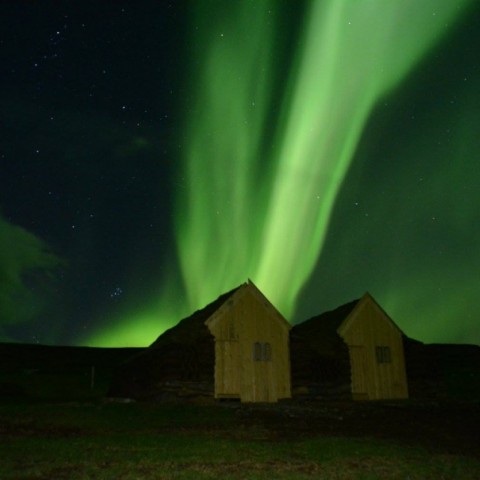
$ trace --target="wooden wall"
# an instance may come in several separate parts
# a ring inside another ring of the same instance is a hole
[[[354,400],[395,399],[408,398],[408,390],[406,374],[402,333],[372,298],[368,294],[359,301],[357,306],[337,330],[348,345],[351,365],[352,395]]]
[[[290,373],[289,338],[290,326],[252,284],[246,284],[229,299],[206,323],[215,338],[215,398],[240,398],[242,402],[274,402],[282,398],[291,398]],[[255,357],[255,346],[257,342],[257,361]]]

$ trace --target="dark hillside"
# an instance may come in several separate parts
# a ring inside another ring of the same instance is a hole
[[[214,339],[204,322],[225,303],[240,287],[238,287],[221,295],[217,299],[191,315],[183,319],[173,327],[161,334],[151,346],[120,365],[115,370],[111,386],[107,394],[113,397],[125,397],[146,400],[167,400],[183,397],[213,398],[214,380],[215,348]]]
[[[407,373],[411,398],[447,399],[480,401],[480,346],[474,345],[448,344],[425,344],[405,337],[404,342]]]
[[[64,347],[22,344],[0,343],[0,401],[20,399],[41,400],[67,400],[103,396],[110,382],[113,369],[119,364],[142,350],[138,348],[101,348],[79,347]]]
[[[290,333],[292,388],[293,397],[307,397],[319,399],[337,398],[351,399],[350,386],[350,365],[348,348],[336,331],[342,322],[354,308],[358,299],[330,311],[311,318],[299,324],[294,325]]]

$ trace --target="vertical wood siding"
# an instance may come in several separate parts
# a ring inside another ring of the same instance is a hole
[[[349,347],[352,379],[352,394],[354,399],[399,399],[408,398],[408,389],[406,376],[402,334],[375,302],[368,297],[364,298],[346,320],[346,327],[343,331],[341,326],[339,331]],[[378,346],[390,348],[391,362],[378,363],[376,350]]]
[[[244,402],[274,402],[282,398],[291,398],[289,340],[289,325],[254,292],[248,290],[248,284],[244,293],[236,298],[228,300],[219,317],[213,322],[207,323],[215,339],[215,351],[216,355],[215,370],[215,398],[239,398]],[[257,342],[270,344],[270,359],[258,361],[254,360],[254,344]]]

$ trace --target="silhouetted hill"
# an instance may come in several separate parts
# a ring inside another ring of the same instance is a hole
[[[0,343],[0,400],[22,398],[27,399],[66,400],[89,397],[104,396],[111,379],[113,369],[119,364],[144,349],[138,348],[99,348],[83,347],[49,346],[30,344]]]
[[[108,348],[86,347],[56,346],[49,346],[33,344],[0,343],[0,367],[1,371],[15,371],[19,369],[32,369],[53,370],[57,371],[74,369],[84,366],[90,366],[94,365],[107,368],[112,367],[129,357],[143,350],[143,348]]]
[[[164,332],[147,348],[120,365],[116,368],[108,394],[113,397],[126,397],[145,400],[151,400],[173,398],[179,395],[192,396],[202,395],[213,397],[214,381],[215,348],[214,339],[204,322],[238,289],[236,288],[219,297],[203,308],[196,311],[191,315],[183,319],[170,329]]]
[[[404,342],[407,374],[411,398],[428,398],[439,399],[443,398],[473,400],[480,401],[480,346],[464,344],[427,344],[405,337]]]

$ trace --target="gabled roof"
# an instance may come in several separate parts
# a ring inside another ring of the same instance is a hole
[[[249,278],[248,281],[230,292],[230,295],[223,300],[221,304],[215,305],[216,309],[209,310],[210,315],[206,318],[205,323],[209,328],[213,326],[228,308],[230,308],[248,292],[257,298],[257,299],[274,318],[283,326],[289,330],[292,326],[290,324],[273,305]]]
[[[248,281],[229,291],[221,295],[215,300],[182,320],[176,325],[162,333],[150,346],[150,348],[158,348],[163,345],[170,343],[190,343],[199,338],[210,335],[207,326],[210,326],[220,318],[225,310],[229,308],[244,296],[248,292],[254,295],[275,318],[287,328],[290,329],[291,325],[280,313],[255,285],[249,278]]]
[[[366,292],[361,299],[357,301],[352,310],[347,316],[344,320],[337,328],[337,332],[341,335],[345,334],[356,319],[355,315],[353,315],[354,311],[361,309],[366,303],[371,303],[382,313],[384,317],[394,329],[398,331],[402,335],[404,334],[399,327],[395,323],[391,318],[368,292]]]
[[[340,306],[333,310],[325,312],[309,319],[302,323],[295,325],[292,330],[292,339],[299,338],[309,343],[314,342],[321,351],[328,351],[338,338],[338,335],[342,335],[350,326],[355,317],[354,312],[360,309],[367,303],[371,302],[382,312],[389,323],[402,334],[400,329],[395,323],[367,291],[362,297]]]

